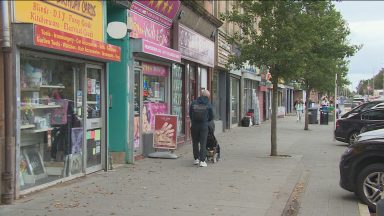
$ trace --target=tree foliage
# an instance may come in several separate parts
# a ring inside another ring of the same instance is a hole
[[[364,95],[372,94],[372,90],[375,89],[380,89],[380,90],[384,89],[384,68],[381,68],[381,69],[378,74],[374,75],[372,78],[365,80],[360,80],[358,85],[356,88],[356,90],[357,94]]]
[[[222,15],[222,19],[236,24],[241,29],[227,40],[231,43],[237,45],[239,52],[230,58],[230,63],[240,68],[243,63],[248,61],[254,65],[267,65],[272,76],[273,92],[271,127],[271,156],[277,155],[276,131],[277,92],[279,79],[299,81],[307,90],[328,90],[334,87],[334,78],[337,72],[340,76],[340,82],[345,83],[346,69],[347,62],[345,58],[354,54],[359,47],[349,45],[346,39],[349,32],[341,16],[335,9],[331,1],[270,1],[238,0],[230,11]]]
[[[313,90],[324,92],[334,92],[335,84],[342,86],[349,83],[346,79],[348,62],[346,59],[354,54],[361,47],[354,45],[350,45],[347,40],[347,36],[351,33],[348,28],[340,13],[336,10],[332,2],[328,1],[304,1],[301,16],[298,25],[298,30],[301,29],[302,35],[299,39],[302,45],[300,58],[302,61],[300,73],[298,81],[301,82],[307,93],[307,102],[309,99],[309,93]],[[304,130],[308,130],[308,117],[306,114]],[[335,81],[337,76],[337,84]]]
[[[276,135],[277,113],[277,86],[279,79],[292,79],[295,75],[298,62],[297,56],[300,52],[300,45],[297,39],[300,33],[296,31],[300,12],[301,12],[301,4],[296,1],[258,1],[240,0],[233,6],[232,10],[222,15],[223,19],[234,23],[241,29],[228,39],[231,44],[238,44],[240,54],[231,58],[229,62],[240,68],[244,62],[248,61],[254,65],[263,65],[267,66],[272,77],[273,89],[271,127],[271,156],[277,156],[277,139]]]

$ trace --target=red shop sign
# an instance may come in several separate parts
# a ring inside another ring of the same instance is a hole
[[[34,25],[34,43],[35,45],[49,48],[59,50],[80,54],[99,58],[107,60],[116,61],[120,62],[121,58],[121,51],[119,47],[102,42],[79,36],[61,31],[38,25]]]

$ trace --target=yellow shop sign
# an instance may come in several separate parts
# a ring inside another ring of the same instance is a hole
[[[14,1],[15,15],[16,22],[23,22],[32,23],[58,30],[80,36],[103,42],[103,4],[101,0],[88,0],[90,1],[82,0],[37,0],[35,1]]]

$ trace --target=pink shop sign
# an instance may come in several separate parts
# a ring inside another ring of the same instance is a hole
[[[143,74],[150,75],[152,75],[166,77],[168,76],[168,68],[165,66],[149,63],[143,62],[142,64],[143,70]]]
[[[214,50],[215,52],[214,42],[192,30],[180,24],[179,27],[179,50],[183,58],[202,64],[209,67],[214,67]]]
[[[177,62],[181,62],[181,55],[179,51],[175,50],[165,47],[144,39],[142,39],[142,46],[143,52],[167,59]]]
[[[147,40],[166,47],[170,47],[170,29],[165,27],[150,20],[140,15],[133,11],[130,12],[132,31],[130,35],[133,38],[143,38]]]
[[[153,0],[137,0],[132,3],[131,10],[137,12],[142,15],[146,16],[146,17],[155,21],[163,25],[168,27],[168,28],[172,26],[172,23],[174,18],[178,12],[179,10],[180,5],[180,1],[178,0],[161,0],[157,1]]]

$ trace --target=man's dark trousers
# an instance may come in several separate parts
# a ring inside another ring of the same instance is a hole
[[[205,123],[202,124],[194,123],[191,128],[192,141],[193,145],[193,151],[194,159],[198,159],[201,161],[205,161],[206,155],[206,147],[208,132],[208,127],[206,123],[204,124]],[[200,149],[199,146],[199,142],[200,144]]]

